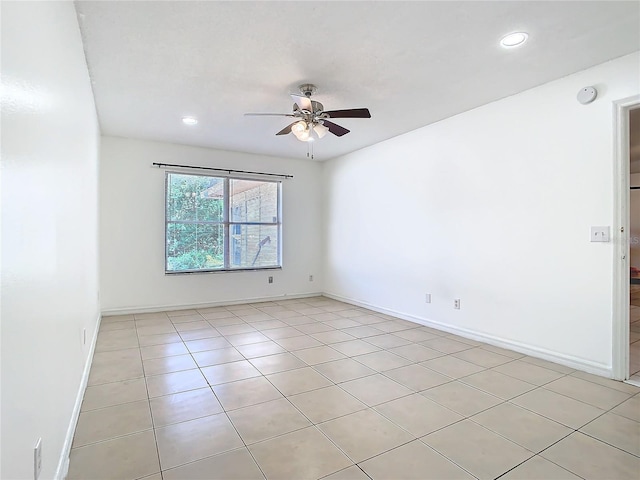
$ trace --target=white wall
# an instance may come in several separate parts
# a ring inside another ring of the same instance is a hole
[[[2,2],[2,256],[1,356],[2,360],[2,459],[1,478],[6,479],[33,479],[33,448],[38,438],[42,437],[43,461],[41,479],[54,478],[74,409],[91,340],[98,321],[97,188],[99,135],[94,103],[74,7],[72,2]],[[82,329],[87,328],[87,346],[82,343]]]
[[[607,373],[612,361],[612,244],[589,243],[590,225],[613,225],[613,101],[639,93],[639,55],[629,55],[445,120],[326,163],[324,172],[327,222],[325,292],[439,324],[448,328],[482,336],[576,363],[591,370]],[[579,88],[594,84],[600,92],[596,101],[584,107],[575,100]],[[461,298],[461,310],[453,310],[453,298]],[[432,293],[432,304],[425,304],[426,292]]]
[[[164,308],[178,308],[189,305],[223,303],[289,295],[301,295],[321,291],[320,265],[322,244],[320,187],[321,165],[313,161],[284,159],[171,144],[103,136],[101,152],[101,278],[103,311],[109,312]],[[293,179],[284,180],[282,189],[283,231],[283,269],[279,270],[181,275],[164,275],[164,200],[165,170],[152,167],[153,162],[227,168],[294,175]],[[274,276],[274,284],[267,284],[268,276]],[[308,282],[309,275],[314,275],[314,282]]]

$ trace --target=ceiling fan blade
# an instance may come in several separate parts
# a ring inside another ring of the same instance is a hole
[[[280,116],[293,117],[296,115],[291,114],[273,113],[245,113],[244,116]]]
[[[322,113],[328,114],[330,118],[371,118],[371,114],[367,108],[361,108],[357,109],[350,109],[326,111]]]
[[[291,94],[291,97],[301,110],[305,110],[313,113],[313,109],[311,99],[303,95]]]
[[[275,134],[278,135],[285,135],[291,133],[291,127],[297,123],[299,122],[297,121],[292,123],[277,133]]]
[[[329,130],[330,132],[339,137],[340,137],[350,132],[350,130],[329,121],[325,120],[324,119],[323,123]]]

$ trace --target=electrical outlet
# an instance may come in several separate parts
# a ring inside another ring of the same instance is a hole
[[[313,275],[309,275],[309,281],[312,282],[313,282],[314,279]]]
[[[431,303],[431,295],[430,293],[426,293],[425,296],[425,303]]]
[[[39,476],[41,472],[42,462],[42,440],[43,439],[39,438],[34,448],[34,480],[38,480]]]
[[[268,279],[268,283],[271,284],[273,283],[273,276],[269,276]]]
[[[460,299],[454,299],[454,309],[460,309]]]

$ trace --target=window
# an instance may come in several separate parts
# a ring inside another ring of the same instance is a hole
[[[280,233],[281,229],[280,208],[280,182],[186,174],[166,173],[166,253],[165,272],[170,273],[241,270],[280,267]]]

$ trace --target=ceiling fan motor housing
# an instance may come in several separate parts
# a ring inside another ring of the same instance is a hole
[[[301,110],[299,106],[294,103],[293,106],[294,115],[299,116],[309,122],[316,122],[327,117],[325,114],[323,117],[324,108],[323,104],[319,102],[311,100],[311,111]]]
[[[312,84],[303,84],[298,87],[302,95],[290,94],[294,101],[292,113],[286,114],[244,114],[247,115],[271,115],[292,117],[296,120],[275,135],[285,135],[293,132],[299,140],[306,141],[313,138],[310,137],[311,132],[315,132],[320,139],[328,132],[340,137],[350,132],[349,130],[330,121],[334,118],[371,118],[371,114],[367,108],[361,108],[325,111],[323,104],[314,100],[311,100],[311,96],[317,92],[317,87]]]

